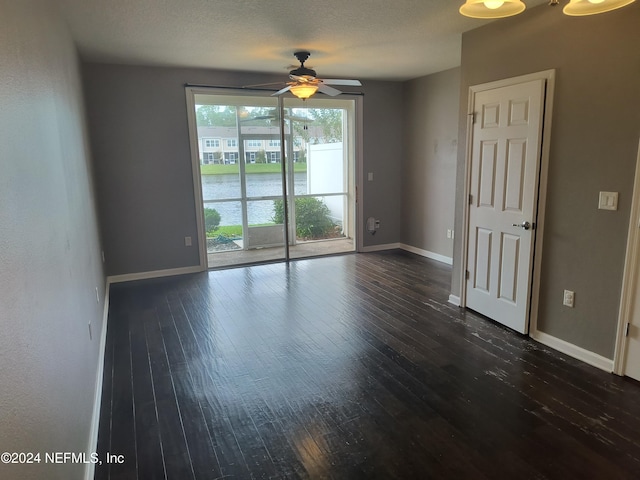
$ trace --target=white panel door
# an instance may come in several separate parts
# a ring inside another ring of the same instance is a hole
[[[624,355],[623,374],[636,380],[640,381],[640,267],[636,260],[635,265],[627,263],[626,269],[635,269],[634,278],[634,286],[629,315],[627,319],[628,323],[626,326],[626,343]],[[636,251],[640,251],[640,234],[636,233],[634,240]],[[634,196],[640,196],[640,191],[638,191],[638,178],[636,178],[636,185],[634,188]],[[636,216],[636,220],[630,220],[636,224],[636,228],[640,228],[640,220]],[[638,168],[640,168],[640,149],[638,155]],[[635,198],[634,203],[638,202],[639,198]],[[636,176],[640,175],[636,172]]]
[[[545,81],[541,79],[475,93],[471,159],[471,174],[467,263],[467,275],[466,306],[522,333],[527,333],[532,268],[541,144]]]
[[[626,351],[624,369],[624,375],[628,376],[636,380],[640,381],[640,282],[636,284],[636,291],[632,316],[629,323],[628,328]]]

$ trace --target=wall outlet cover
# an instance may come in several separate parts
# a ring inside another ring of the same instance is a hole
[[[563,301],[563,305],[573,308],[574,306],[575,293],[573,291],[565,290],[564,289]]]

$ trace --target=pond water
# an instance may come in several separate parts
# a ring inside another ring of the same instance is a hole
[[[236,174],[228,175],[205,175],[201,176],[203,197],[203,201],[241,197],[240,177]],[[246,174],[246,189],[247,197],[282,196],[282,178],[280,173],[263,173],[261,174]],[[205,208],[214,208],[220,213],[221,219],[220,224],[221,226],[242,224],[241,202],[229,202],[205,203]],[[271,222],[274,213],[273,200],[254,200],[248,202],[248,216],[249,224],[261,224]],[[294,174],[294,193],[299,194],[307,194],[307,172],[299,172]]]

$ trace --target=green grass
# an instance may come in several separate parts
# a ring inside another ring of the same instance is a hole
[[[231,225],[229,226],[219,226],[212,234],[208,232],[207,236],[214,237],[220,235],[228,237],[242,237],[242,225]]]
[[[211,164],[207,165],[201,165],[200,167],[202,175],[212,175],[235,174],[239,173],[239,164],[231,165],[218,165]],[[281,165],[268,163],[263,164],[259,164],[246,164],[246,173],[281,173]],[[307,163],[294,163],[294,172],[307,172]]]

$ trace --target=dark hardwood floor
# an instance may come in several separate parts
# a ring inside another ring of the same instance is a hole
[[[447,303],[451,269],[445,265],[400,251],[331,257],[226,270],[112,286],[99,439],[100,459],[108,452],[124,456],[124,462],[98,465],[95,479],[248,479],[253,478],[420,479],[640,479],[640,386],[635,382],[597,370],[486,320]]]

